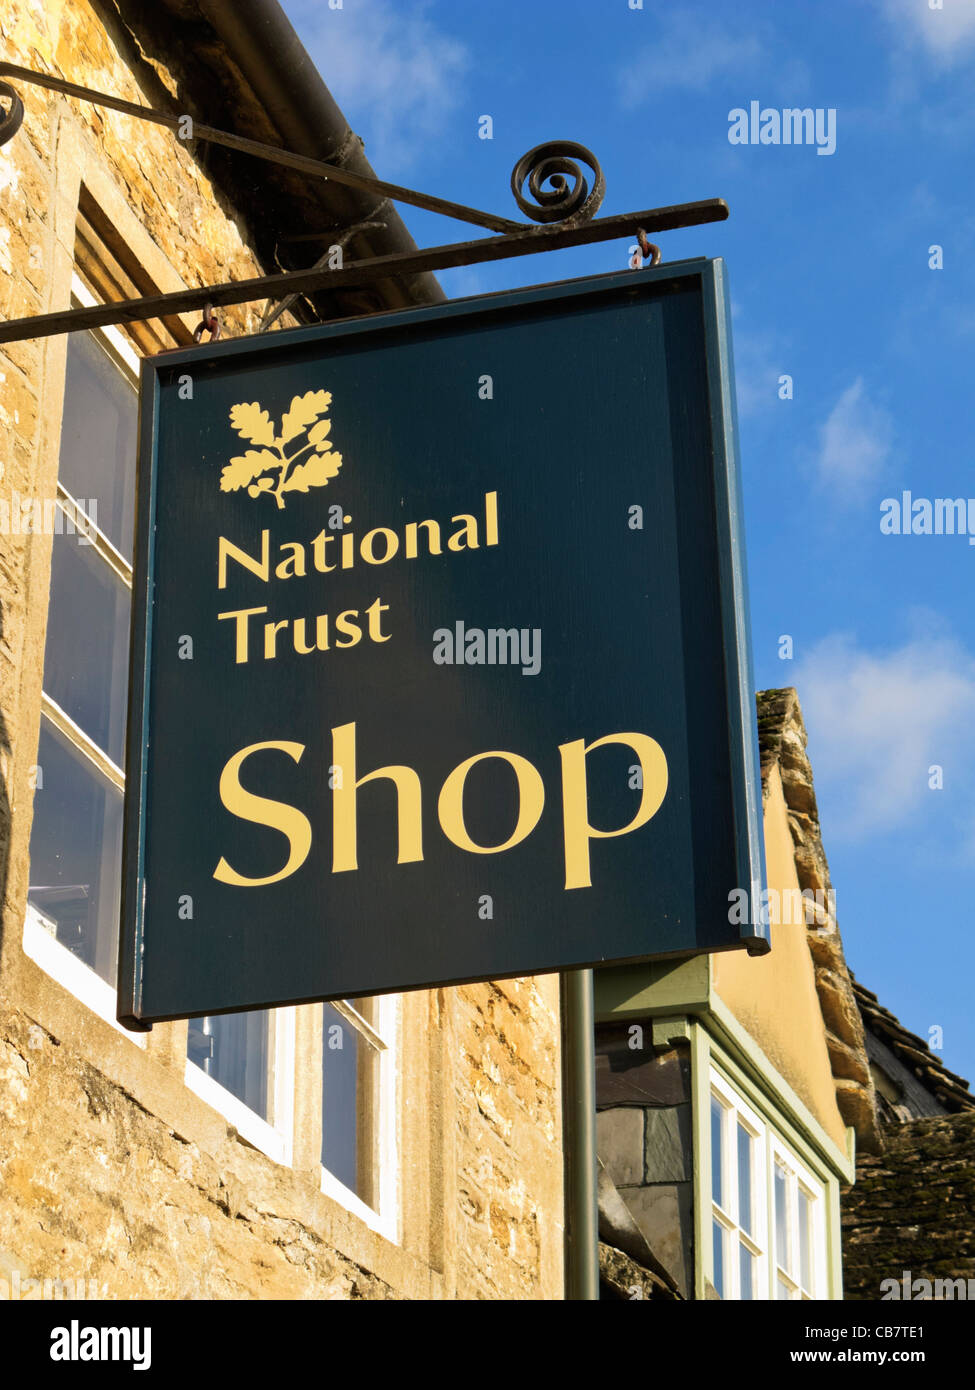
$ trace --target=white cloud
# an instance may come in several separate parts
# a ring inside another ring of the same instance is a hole
[[[975,45],[975,0],[943,0],[943,8],[932,9],[927,0],[880,0],[881,9],[893,27],[901,43],[919,41],[929,54],[944,66],[950,66],[970,55]]]
[[[770,334],[759,331],[750,331],[736,326],[734,336],[734,364],[739,416],[744,420],[781,404],[778,394],[780,376],[790,369],[783,365],[776,343]]]
[[[862,496],[868,486],[876,480],[889,456],[892,436],[892,424],[887,412],[870,401],[865,390],[863,379],[859,376],[841,395],[820,431],[820,446],[817,463],[819,481],[842,499],[853,499]]]
[[[908,825],[917,814],[936,809],[930,799],[942,794],[929,788],[928,769],[938,763],[955,787],[971,786],[975,760],[975,658],[959,641],[940,632],[937,618],[929,617],[930,634],[920,633],[896,649],[866,651],[850,634],[836,633],[822,640],[798,662],[795,680],[809,736],[809,753],[819,794],[828,794],[830,805],[827,839],[846,836],[855,839]]]
[[[321,0],[286,0],[287,13],[317,67],[356,131],[363,136],[371,162],[387,177],[389,168],[407,168],[421,157],[425,143],[442,141],[444,124],[458,104],[471,57],[466,45],[439,29],[429,16],[429,4],[423,0],[405,10],[391,0],[371,0],[332,11]]]
[[[665,89],[705,90],[721,75],[731,73],[737,76],[749,70],[763,56],[763,45],[755,35],[736,32],[702,15],[678,11],[665,22],[651,44],[641,49],[622,71],[620,77],[621,102],[625,107],[633,108]]]

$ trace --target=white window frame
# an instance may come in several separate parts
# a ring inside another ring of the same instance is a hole
[[[725,1230],[726,1251],[734,1242],[734,1258],[725,1260],[726,1301],[740,1298],[740,1272],[737,1246],[740,1238],[753,1253],[761,1246],[756,1279],[756,1300],[775,1301],[778,1290],[779,1267],[777,1262],[774,1178],[776,1161],[788,1170],[787,1211],[791,1247],[795,1252],[796,1277],[782,1271],[790,1286],[790,1299],[828,1300],[826,1189],[772,1126],[747,1104],[729,1080],[712,1065],[708,1073],[708,1111],[701,1121],[707,1126],[709,1150],[711,1124],[710,1103],[714,1096],[722,1106],[723,1165],[733,1210],[727,1211],[717,1201],[711,1187],[711,1165],[706,1174],[709,1213],[708,1240],[713,1240],[713,1221],[717,1221]],[[738,1159],[735,1127],[740,1118],[756,1142],[753,1176],[756,1230],[752,1238],[743,1233],[738,1222]],[[801,1185],[811,1202],[811,1289],[801,1289],[798,1237],[798,1190]]]
[[[754,1257],[756,1298],[761,1301],[768,1286],[769,1242],[768,1207],[766,1188],[767,1160],[767,1125],[713,1069],[710,1080],[708,1126],[711,1130],[710,1100],[716,1098],[722,1110],[721,1129],[722,1154],[721,1161],[730,1200],[727,1207],[721,1206],[712,1190],[711,1199],[712,1234],[714,1221],[725,1231],[725,1252],[733,1251],[732,1258],[724,1260],[728,1292],[722,1296],[728,1299],[740,1299],[740,1274],[739,1245],[743,1245]],[[752,1217],[754,1229],[748,1233],[741,1223],[739,1205],[737,1128],[740,1122],[752,1140]]]
[[[91,1011],[135,1045],[145,1049],[147,1044],[147,1033],[128,1030],[116,1020],[116,990],[55,938],[43,917],[32,904],[28,902],[23,935],[23,952]]]
[[[265,1119],[203,1070],[201,1066],[187,1057],[184,1073],[185,1084],[201,1099],[224,1116],[247,1142],[279,1164],[290,1167],[293,1163],[296,1011],[292,1006],[269,1010],[268,1052],[270,1060],[270,1074],[268,1080],[269,1119]]]
[[[787,1234],[788,1247],[794,1252],[795,1276],[782,1269],[781,1274],[790,1287],[790,1300],[817,1301],[825,1297],[826,1270],[825,1191],[822,1184],[810,1174],[807,1168],[786,1145],[773,1135],[771,1140],[769,1158],[769,1183],[772,1194],[770,1206],[772,1236],[770,1254],[773,1278],[773,1297],[777,1297],[780,1271],[777,1260],[774,1196],[774,1177],[776,1164],[787,1170],[786,1204],[789,1227]],[[801,1186],[810,1202],[811,1228],[810,1233],[812,1288],[802,1288],[799,1237],[799,1212],[798,1191]]]
[[[399,995],[383,995],[376,999],[376,1025],[371,1025],[346,1001],[332,1001],[331,1006],[378,1055],[375,1102],[377,1107],[376,1178],[377,1209],[372,1208],[321,1164],[321,1191],[358,1217],[369,1227],[393,1243],[399,1243],[398,1091],[398,1063],[401,1009]]]
[[[57,940],[43,914],[28,901],[22,938],[24,953],[96,1015],[137,1046],[146,1049],[147,1034],[126,1029],[117,1020],[117,990]],[[124,772],[45,691],[41,692],[41,724],[76,756],[84,760],[95,774],[111,788],[124,794],[125,780]],[[107,563],[130,591],[132,586],[132,567],[59,480],[57,486],[56,504],[67,520],[88,537],[96,553]],[[141,361],[122,333],[112,327],[91,330],[137,391]],[[72,307],[91,307],[99,302],[74,271],[71,289]]]

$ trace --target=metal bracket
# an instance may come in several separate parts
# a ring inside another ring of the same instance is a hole
[[[728,205],[720,198],[594,219],[606,187],[596,156],[577,142],[559,141],[536,146],[519,160],[512,173],[511,188],[519,208],[538,225],[527,225],[350,171],[341,165],[331,164],[196,123],[189,115],[174,115],[0,61],[0,73],[170,128],[182,139],[212,142],[298,171],[496,231],[497,236],[368,258],[331,269],[324,258],[309,268],[212,286],[0,322],[0,343],[131,322],[204,309],[209,322],[213,308],[265,298],[293,302],[294,297],[324,289],[342,289],[386,278],[481,263],[637,235],[643,253],[654,252],[653,263],[659,261],[659,249],[648,245],[645,234],[727,219]],[[23,105],[15,90],[0,80],[0,94],[11,98],[11,108],[0,119],[0,145],[13,138],[23,119]],[[266,313],[262,328],[284,311],[285,305]],[[579,165],[589,166],[592,188]]]
[[[729,209],[722,199],[711,200],[607,217],[585,224],[527,228],[509,235],[375,257],[334,269],[320,267],[83,308],[67,310],[0,323],[0,343],[186,313],[210,305],[221,306],[330,288],[347,288],[394,276],[480,263],[604,241],[634,234],[638,227],[654,232],[726,220]]]
[[[23,104],[15,89],[5,82],[0,82],[0,96],[10,99],[10,109],[4,112],[0,124],[0,146],[12,139],[19,129],[24,117],[24,109]]]

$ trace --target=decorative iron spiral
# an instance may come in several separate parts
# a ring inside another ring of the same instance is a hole
[[[15,89],[5,82],[0,82],[0,97],[7,97],[10,101],[9,110],[5,111],[0,106],[0,146],[11,140],[20,128],[24,115],[24,109],[23,104]]]
[[[581,222],[590,220],[599,208],[605,192],[605,181],[596,157],[586,147],[572,141],[556,141],[542,144],[532,149],[518,161],[511,175],[512,193],[521,211],[535,222],[545,223],[572,220]],[[593,184],[591,192],[577,160],[592,170]],[[533,203],[524,196],[522,189],[526,179]],[[565,175],[570,175],[574,183],[570,186]]]

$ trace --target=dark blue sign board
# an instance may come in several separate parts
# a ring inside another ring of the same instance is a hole
[[[737,947],[763,951],[760,793],[748,637],[724,263],[699,260],[167,353],[144,362],[119,1016],[134,1028],[159,1020]],[[755,906],[752,923],[740,925],[740,889]]]

